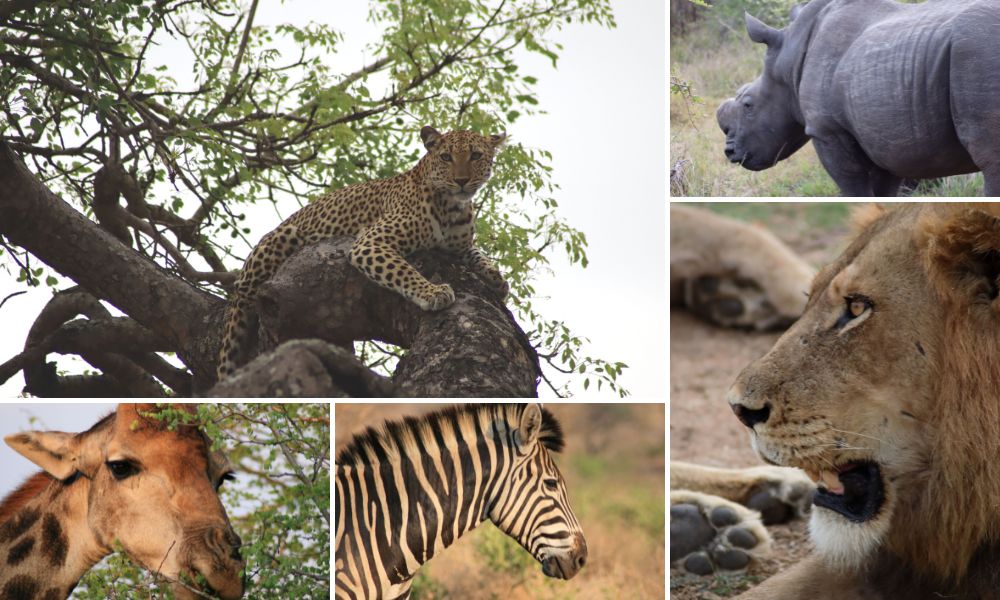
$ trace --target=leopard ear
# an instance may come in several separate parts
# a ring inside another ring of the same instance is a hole
[[[927,237],[927,263],[932,280],[944,295],[966,304],[1000,305],[996,300],[1000,294],[1000,206],[969,205],[947,209],[945,214],[926,223],[924,233]]]
[[[489,141],[494,150],[499,150],[506,144],[508,137],[505,131],[504,133],[489,135]]]
[[[428,150],[432,149],[439,139],[440,139],[441,135],[437,130],[430,126],[425,126],[421,129],[420,134],[425,146]]]

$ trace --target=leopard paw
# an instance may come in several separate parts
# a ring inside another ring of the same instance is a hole
[[[721,571],[742,571],[769,553],[771,539],[756,513],[740,505],[718,497],[694,492],[679,491],[671,493],[670,530],[670,556],[672,566],[696,575],[706,575]]]
[[[428,311],[438,311],[448,307],[454,303],[456,298],[455,294],[450,285],[446,284],[435,285],[433,283],[427,293],[421,297],[415,299],[416,304],[422,309]]]
[[[505,300],[508,295],[510,287],[507,281],[503,279],[499,272],[496,272],[495,277],[491,277],[490,280],[491,285],[499,296],[501,300]]]

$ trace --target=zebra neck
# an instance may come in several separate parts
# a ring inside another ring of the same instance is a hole
[[[421,445],[418,452],[400,454],[392,461],[374,464],[337,467],[338,527],[337,556],[346,559],[356,551],[363,556],[371,557],[369,564],[383,567],[384,584],[397,584],[411,579],[422,565],[487,519],[503,484],[513,458],[513,452],[504,444],[486,444],[480,443],[451,448],[439,448],[434,445]]]

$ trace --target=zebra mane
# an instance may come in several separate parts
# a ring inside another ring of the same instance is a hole
[[[403,440],[410,438],[420,440],[425,444],[437,445],[433,425],[459,422],[464,419],[476,420],[484,427],[494,420],[499,419],[516,425],[527,404],[469,404],[454,406],[415,417],[405,417],[401,420],[388,420],[378,426],[368,427],[362,432],[354,435],[351,441],[338,453],[336,461],[337,466],[366,465],[383,461],[398,454]],[[538,440],[545,448],[558,453],[566,446],[561,425],[552,413],[542,408],[542,424]]]

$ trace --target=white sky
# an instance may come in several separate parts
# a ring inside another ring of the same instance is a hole
[[[524,52],[517,60],[522,74],[534,74],[539,80],[536,89],[540,107],[549,114],[520,118],[508,131],[519,143],[552,151],[559,214],[572,226],[584,231],[589,241],[589,268],[570,267],[558,256],[552,265],[552,275],[545,275],[537,282],[537,308],[546,318],[564,320],[576,335],[591,338],[583,354],[629,364],[620,381],[639,399],[665,399],[667,367],[665,225],[666,105],[665,2],[613,1],[618,28],[612,30],[573,24],[554,38],[565,46],[555,71],[546,58]],[[367,21],[367,2],[338,2],[324,15],[311,0],[294,0],[281,3],[267,2],[259,6],[256,24],[327,22],[345,34],[334,68],[344,72],[355,69],[372,58],[363,47],[379,33]],[[21,351],[27,331],[51,292],[38,288],[8,301],[0,311],[0,363]],[[256,240],[279,223],[270,205],[247,214],[252,239]],[[17,396],[24,384],[20,373],[0,387],[0,397]],[[26,287],[0,272],[0,299]],[[191,68],[172,63],[172,74],[183,86]],[[153,56],[170,65],[171,48],[162,46]],[[587,395],[576,385],[577,398],[597,397],[594,386]],[[296,206],[279,207],[282,216],[290,215]],[[49,355],[64,368],[68,357]]]

